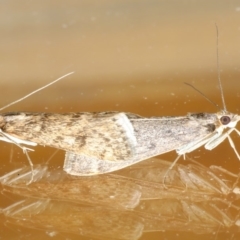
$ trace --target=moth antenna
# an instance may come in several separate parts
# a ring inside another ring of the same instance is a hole
[[[219,59],[219,36],[218,27],[216,23],[215,22],[216,32],[216,47],[217,61],[217,65],[218,81],[221,95],[223,107],[223,109],[226,113],[227,112],[225,100],[223,90],[223,88],[220,76]]]
[[[216,23],[215,22],[216,30],[216,46],[217,62],[217,66],[218,80],[220,91],[223,107],[224,112],[227,112],[225,100],[223,90],[223,88],[220,75],[219,60],[219,38],[218,27]],[[211,100],[204,94],[199,90],[192,85],[188,83],[185,82],[185,84],[191,87],[199,93],[208,101],[215,106],[220,110],[221,110],[218,104],[217,104]]]
[[[222,110],[219,106],[219,105],[214,102],[210,99],[203,93],[198,89],[192,85],[188,83],[185,82],[183,83],[191,87],[200,94],[209,102],[215,106],[217,107],[215,108],[219,108],[217,109]]]
[[[68,73],[55,80],[44,86],[39,88],[36,90],[32,92],[17,100],[1,108],[0,107],[0,111],[1,111],[21,101],[40,91],[57,82],[70,75],[74,73],[75,72],[72,72]]]

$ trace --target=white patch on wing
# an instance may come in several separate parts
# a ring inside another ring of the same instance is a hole
[[[64,137],[64,140],[63,141],[68,144],[70,145],[74,145],[75,143],[75,137],[68,136]]]

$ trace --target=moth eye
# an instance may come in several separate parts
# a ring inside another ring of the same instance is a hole
[[[222,116],[220,119],[220,120],[223,125],[227,125],[231,120],[232,119],[228,116]]]

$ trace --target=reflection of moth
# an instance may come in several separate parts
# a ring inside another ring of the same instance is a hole
[[[34,170],[34,175],[33,182],[27,186],[26,184],[31,178],[31,169],[27,167],[13,171],[0,178],[0,182],[6,191],[28,197],[35,197],[56,199],[75,202],[109,206],[124,209],[134,208],[138,205],[140,200],[158,199],[171,198],[181,200],[187,199],[195,202],[202,201],[209,201],[214,199],[231,202],[239,198],[240,194],[238,176],[222,168],[214,166],[208,168],[199,164],[193,163],[186,165],[176,164],[174,169],[170,170],[163,185],[163,179],[171,163],[158,159],[153,159],[136,165],[131,168],[124,169],[114,174],[109,174],[85,177],[71,176],[60,170],[55,171],[51,171],[42,166],[36,166]]]
[[[199,202],[192,202],[188,200],[166,199],[161,199],[145,201],[141,201],[140,206],[133,210],[126,210],[114,209],[107,207],[81,205],[74,203],[40,199],[30,199],[21,201],[3,209],[6,220],[11,223],[30,228],[41,229],[45,232],[48,231],[73,233],[90,237],[97,237],[103,239],[109,238],[114,239],[135,240],[139,239],[144,232],[168,231],[187,232],[191,232],[201,234],[208,234],[226,232],[235,228],[236,233],[240,230],[239,208],[222,202],[211,201]]]
[[[239,232],[240,228],[240,209],[235,200],[239,198],[238,176],[219,167],[213,166],[209,168],[193,163],[186,165],[176,164],[174,168],[169,171],[171,163],[158,159],[152,159],[115,173],[87,177],[71,176],[60,170],[49,170],[43,166],[38,166],[34,168],[33,180],[31,184],[26,185],[31,178],[32,172],[30,167],[15,170],[0,178],[3,191],[27,197],[34,197],[36,200],[28,200],[17,203],[4,209],[3,212],[8,222],[32,228],[39,228],[45,230],[64,231],[70,233],[80,234],[90,237],[110,238],[131,240],[139,238],[143,232],[166,231],[191,232],[204,234],[215,232],[229,231],[234,225]],[[163,182],[167,170],[168,174],[163,185]]]

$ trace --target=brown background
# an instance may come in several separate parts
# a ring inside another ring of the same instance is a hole
[[[211,99],[222,106],[217,80],[216,39],[215,22],[219,28],[219,55],[221,76],[228,110],[239,114],[240,62],[240,1],[207,0],[199,1],[188,0],[184,1],[124,0],[107,1],[86,0],[78,1],[71,0],[65,1],[13,1],[9,0],[0,2],[0,73],[1,107],[71,71],[75,71],[75,74],[22,102],[3,111],[69,112],[96,111],[119,111],[132,112],[146,116],[185,115],[189,112],[216,112],[217,109],[196,92],[183,83],[187,82],[193,84]],[[215,164],[223,166],[236,173],[239,172],[240,163],[227,142],[208,153],[203,147],[188,155],[207,165]],[[21,150],[8,144],[1,143],[1,161],[0,174],[2,175],[15,168],[28,164]],[[37,147],[31,157],[34,163],[43,163],[50,157],[54,150],[47,147]],[[8,198],[2,193],[0,207],[5,207],[17,200]],[[38,231],[19,228],[19,234],[37,237]],[[54,158],[50,164],[57,166],[63,166],[63,153],[59,152],[59,157]],[[5,220],[1,217],[1,227],[6,235],[13,230],[3,224]],[[173,233],[170,237],[178,239],[186,239],[185,234]],[[177,156],[174,152],[161,157],[172,161]],[[240,152],[239,137],[234,133],[233,139]],[[162,233],[150,234],[157,239]],[[148,239],[147,233],[141,239]],[[217,236],[207,236],[212,240]],[[76,239],[71,234],[70,239]],[[46,234],[46,239],[51,238]]]

